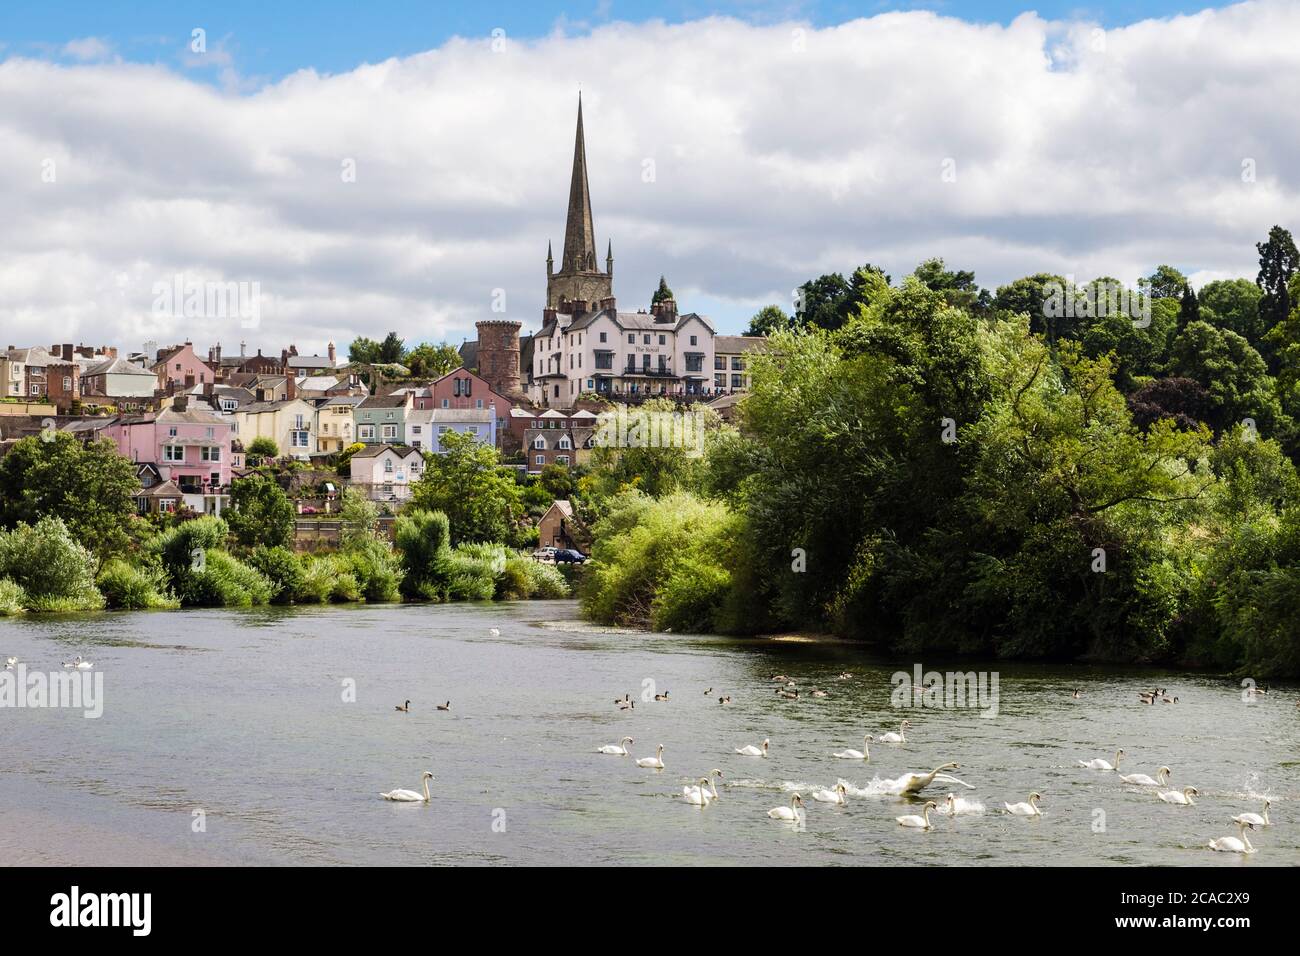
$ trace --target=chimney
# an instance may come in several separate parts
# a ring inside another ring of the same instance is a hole
[[[66,343],[61,345],[61,356],[64,361],[70,361],[73,359],[74,355],[73,345],[70,343]]]
[[[222,356],[222,350],[220,342],[218,342],[215,347],[215,356],[216,364],[220,365]]]
[[[246,342],[241,339],[240,348],[240,356],[241,360],[246,359]]]
[[[173,410],[180,412],[188,411],[188,396],[184,395],[178,395],[174,397],[172,405]]]
[[[330,341],[327,346],[327,354],[332,366],[336,364],[336,347],[334,342]]]
[[[296,381],[292,372],[286,375],[285,392],[284,392],[286,400],[291,400],[296,398]]]

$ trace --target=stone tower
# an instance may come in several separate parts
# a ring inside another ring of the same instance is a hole
[[[478,374],[499,394],[509,397],[520,394],[520,322],[509,320],[488,320],[476,322],[478,340],[477,347]]]
[[[573,313],[575,302],[592,309],[596,303],[612,298],[612,242],[607,252],[605,273],[598,266],[587,169],[581,98],[579,100],[574,154],[563,248],[558,271],[554,271],[554,261],[549,245],[547,259],[547,308],[566,313]]]

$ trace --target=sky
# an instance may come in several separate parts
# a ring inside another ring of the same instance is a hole
[[[72,341],[135,348],[181,342],[275,352],[293,342],[303,354],[394,330],[410,344],[472,338],[474,321],[509,316],[537,329],[544,297],[546,242],[562,243],[578,90],[582,91],[598,249],[612,241],[620,309],[645,308],[662,273],[683,309],[709,315],[721,332],[736,333],[767,302],[789,308],[793,288],[811,277],[872,262],[899,279],[927,257],[940,256],[990,288],[1033,272],[1133,280],[1168,262],[1200,282],[1257,272],[1255,245],[1275,222],[1295,228],[1300,210],[1300,44],[1300,3],[1268,0],[1208,8],[1163,0],[1111,3],[971,3],[714,2],[527,4],[144,2],[5,3],[0,19],[0,346]],[[174,289],[238,289],[241,314],[189,314],[170,292]]]

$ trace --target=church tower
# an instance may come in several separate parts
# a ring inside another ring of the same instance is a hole
[[[547,309],[569,314],[597,309],[605,302],[612,299],[612,242],[607,250],[606,271],[602,272],[598,266],[587,170],[581,96],[579,100],[574,154],[563,247],[558,270],[554,270],[554,262],[549,245],[547,259]]]

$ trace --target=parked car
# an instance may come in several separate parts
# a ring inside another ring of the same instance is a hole
[[[556,549],[553,559],[557,563],[568,563],[583,564],[588,558],[579,551],[572,549]]]
[[[536,561],[549,562],[554,561],[556,553],[558,549],[552,546],[548,546],[540,548],[533,552],[532,556]]]

